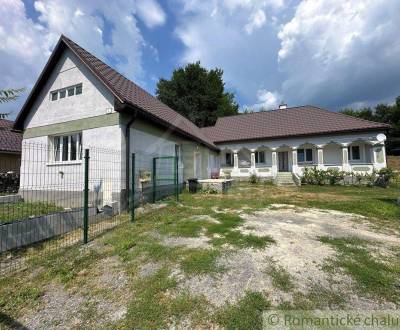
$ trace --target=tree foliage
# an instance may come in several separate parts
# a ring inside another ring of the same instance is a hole
[[[395,149],[400,148],[400,96],[398,96],[395,101],[395,103],[391,105],[383,104],[379,104],[374,108],[367,107],[356,110],[350,108],[346,108],[341,111],[344,114],[368,120],[390,124],[392,128],[389,130],[387,143],[386,144],[387,150],[389,154]]]
[[[201,66],[199,61],[174,70],[170,80],[161,78],[158,83],[156,92],[157,98],[190,120],[198,126],[201,127],[214,125],[218,117],[237,114],[238,112],[238,105],[235,100],[234,94],[225,91],[225,85],[222,78],[223,74],[223,70],[216,68],[217,69],[208,70]]]
[[[25,89],[24,88],[21,88],[17,89],[6,89],[0,90],[0,103],[4,103],[16,100]]]

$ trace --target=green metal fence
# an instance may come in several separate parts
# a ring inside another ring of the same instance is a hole
[[[22,149],[22,160],[19,173],[7,171],[7,164],[0,164],[4,170],[0,175],[2,182],[0,193],[0,273],[11,271],[25,265],[29,268],[29,257],[41,255],[76,244],[85,244],[107,231],[127,221],[134,221],[136,209],[145,203],[153,203],[170,196],[179,199],[179,194],[183,187],[182,178],[179,169],[179,156],[176,150],[160,156],[156,153],[140,152],[131,155],[129,172],[130,176],[126,181],[125,174],[125,158],[121,151],[90,147],[82,150],[74,150],[70,147],[64,150],[55,150],[53,145],[24,143]],[[70,160],[64,163],[63,158]]]

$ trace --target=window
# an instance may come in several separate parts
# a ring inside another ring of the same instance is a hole
[[[349,154],[350,160],[360,160],[361,158],[360,150],[360,146],[351,146],[347,149],[349,150]]]
[[[226,157],[225,161],[226,165],[227,165],[231,166],[232,164],[232,153],[226,153],[225,157]]]
[[[256,152],[255,153],[255,160],[256,164],[265,163],[265,152],[263,151],[258,151]]]
[[[50,97],[51,101],[55,101],[59,99],[65,98],[66,96],[71,97],[75,95],[83,94],[82,93],[82,84],[78,84],[78,85],[71,86],[55,91],[50,92]]]
[[[298,163],[312,163],[313,161],[313,154],[312,149],[298,149],[297,153]]]
[[[76,134],[61,136],[55,136],[53,139],[53,159],[55,162],[74,161],[82,159],[82,136],[80,132]]]
[[[80,84],[76,86],[75,89],[75,94],[77,95],[82,94],[82,84]]]

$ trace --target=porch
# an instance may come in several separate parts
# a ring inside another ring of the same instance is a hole
[[[221,166],[220,173],[221,176],[228,175],[235,178],[246,178],[253,174],[257,175],[260,179],[272,179],[276,177],[279,172],[286,172],[293,173],[300,177],[302,176],[305,168],[310,167],[314,167],[325,170],[332,168],[341,171],[352,172],[371,173],[374,169],[378,170],[386,166],[386,157],[384,144],[376,141],[364,140],[355,140],[357,141],[341,142],[330,141],[322,144],[317,144],[306,142],[299,144],[292,144],[286,143],[275,146],[264,143],[259,146],[249,145],[238,148],[231,148],[227,147],[223,148],[220,157]]]

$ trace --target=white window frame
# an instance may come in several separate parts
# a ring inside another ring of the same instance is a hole
[[[77,84],[73,85],[67,87],[56,90],[50,91],[50,101],[52,102],[59,101],[59,100],[75,96],[80,95],[83,93],[83,87],[82,83]],[[68,90],[70,90],[73,89],[74,91],[72,95],[69,95]],[[53,94],[57,94],[56,99],[53,100]],[[61,98],[61,93],[65,93],[65,96]],[[77,89],[80,88],[80,93],[77,93]]]
[[[362,161],[362,150],[361,145],[351,145],[353,146],[349,146],[348,155],[349,153],[349,160],[352,161]],[[359,152],[359,158],[354,158],[353,155],[353,148],[357,148],[358,146]]]
[[[313,149],[311,148],[301,148],[297,150],[297,160],[298,164],[312,164],[314,161]],[[299,158],[299,153],[301,149],[304,153],[304,161],[300,161]],[[311,150],[311,160],[307,160],[307,150]]]
[[[51,153],[51,163],[59,164],[72,163],[82,163],[82,135],[81,131],[76,133],[71,133],[69,134],[50,136],[52,148]],[[76,143],[76,155],[75,159],[71,159],[71,144],[72,136],[77,136]],[[67,155],[67,159],[63,160],[64,139],[67,138],[68,144]],[[56,139],[59,139],[60,143],[60,147],[57,151]],[[57,160],[57,156],[60,158]]]
[[[265,158],[265,151],[256,151],[255,154],[255,163],[258,164],[264,164],[266,163]],[[263,162],[260,161],[260,156],[262,153]]]

